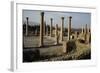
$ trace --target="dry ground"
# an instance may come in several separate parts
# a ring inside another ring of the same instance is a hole
[[[55,38],[51,38],[46,36],[44,38],[44,47],[39,47],[39,36],[27,36],[29,37],[24,37],[24,42],[23,57],[23,62],[27,62],[40,61],[51,61],[66,60],[75,60],[86,59],[90,59],[91,57],[91,49],[90,44],[85,44],[77,42],[79,41],[74,40],[76,45],[76,48],[71,51],[67,53],[63,53],[63,52],[62,48],[63,50],[62,44],[56,45],[55,44]],[[67,37],[64,37],[64,41],[67,41]]]

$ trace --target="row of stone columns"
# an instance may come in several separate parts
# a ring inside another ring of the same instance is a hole
[[[86,43],[90,43],[91,41],[91,36],[90,29],[87,29],[87,23],[85,27],[84,38]]]
[[[81,33],[84,34],[88,34],[90,32],[90,28],[87,28],[87,24],[86,24],[84,29],[83,25],[82,28]]]
[[[46,22],[44,22],[44,12],[41,12],[41,18],[40,31],[40,46],[43,46],[43,35],[45,35],[45,33],[46,29],[45,31]],[[68,31],[68,40],[70,40],[71,30],[71,17],[72,19],[71,15],[69,18]],[[64,21],[64,17],[60,18],[62,19],[61,29],[61,33],[60,36],[61,34],[60,38],[61,36],[61,41],[63,41],[63,35]],[[53,19],[51,17],[50,21],[51,19],[50,31],[50,35],[52,38],[52,31],[53,33],[52,27],[53,23]],[[27,22],[26,27],[26,37],[28,34],[28,23],[29,25],[28,19],[30,18],[26,17]],[[56,36],[58,36],[58,31],[57,33],[58,29],[58,25],[56,25]],[[43,34],[43,32],[44,32],[44,33]]]
[[[87,24],[86,24],[84,29],[82,26],[82,32],[81,30],[82,36],[84,39],[85,43],[90,43],[91,41],[91,35],[90,28],[87,28]]]
[[[44,12],[41,12],[41,18],[40,31],[40,41],[39,45],[42,46],[43,46],[43,35],[45,35],[46,31],[45,26],[46,28],[46,22],[44,22]],[[70,38],[71,34],[71,27],[72,17],[70,17],[72,16],[68,17],[68,23],[69,21],[68,26],[68,40],[72,39]],[[61,17],[61,23],[62,21],[61,25],[60,38],[62,42],[63,40],[63,36],[64,22],[64,17]],[[53,18],[49,19],[51,20],[50,29],[50,35],[52,38],[53,29],[52,24],[53,26]],[[56,43],[58,43],[58,24],[57,23],[55,30],[55,32],[56,36],[55,35],[56,39]],[[85,33],[85,41],[87,38],[86,39],[87,33],[87,25],[86,23],[85,30],[84,30],[82,26],[82,33],[86,32]],[[29,25],[28,19],[30,18],[26,17],[27,22],[26,27],[26,35],[28,35],[28,23]],[[76,32],[76,34],[77,34],[77,33]]]
[[[44,32],[45,34],[45,30],[44,19],[44,12],[41,12],[41,18],[40,31],[40,46],[43,46],[43,30],[44,28]],[[69,19],[68,30],[68,40],[70,40],[71,30],[71,21],[72,17],[70,15]],[[61,30],[61,41],[63,41],[63,33],[64,21],[64,17],[62,17],[62,21]],[[56,38],[56,44],[58,44],[58,24],[56,24],[56,29],[55,30],[56,34],[55,32],[56,36],[55,35]],[[51,38],[52,36],[52,29],[53,19],[51,18],[50,33]]]

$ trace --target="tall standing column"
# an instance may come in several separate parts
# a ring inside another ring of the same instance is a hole
[[[46,34],[48,37],[49,33],[49,28],[47,23],[46,28]]]
[[[44,27],[43,31],[44,29],[43,33],[44,31],[44,37],[46,33],[46,21],[44,21]]]
[[[85,34],[87,34],[87,23],[85,26]]]
[[[29,18],[27,17],[26,17],[26,37],[28,34],[28,28],[29,20],[28,22]]]
[[[82,34],[84,34],[84,29],[82,25]]]
[[[50,21],[51,19],[50,31],[50,35],[52,38],[52,29],[53,19],[51,17]]]
[[[85,26],[85,30],[84,39],[86,43],[87,41],[87,23]]]
[[[71,21],[72,17],[70,15],[69,19],[68,30],[68,40],[70,40],[71,30]]]
[[[61,35],[60,33],[61,39],[62,42],[63,40],[63,34],[64,22],[64,17],[60,18],[62,19],[61,30]]]
[[[44,12],[41,12],[41,18],[40,31],[40,47],[44,46],[43,45],[43,32],[44,20]]]
[[[55,31],[55,35],[56,43],[55,44],[57,45],[59,41],[58,38],[59,40],[58,33],[58,24],[56,24]]]
[[[88,29],[88,33],[90,33],[91,32],[89,27]]]
[[[78,37],[78,33],[79,32],[75,31],[75,39],[79,38]]]

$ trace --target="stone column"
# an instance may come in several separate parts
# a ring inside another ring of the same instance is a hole
[[[51,17],[50,21],[51,19],[50,31],[50,35],[52,38],[52,29],[53,19]]]
[[[26,17],[26,37],[28,34],[28,28],[29,20],[28,22],[29,18],[27,17]]]
[[[36,28],[35,33],[36,37],[38,34],[38,30]]]
[[[85,26],[85,34],[87,34],[87,23]]]
[[[63,35],[64,23],[64,17],[60,18],[62,19],[61,30],[61,34],[60,35],[61,37],[61,41],[63,41]]]
[[[91,29],[89,27],[88,29],[88,33],[91,33]]]
[[[88,33],[87,38],[87,43],[91,43],[91,33]]]
[[[41,12],[41,18],[40,31],[40,45],[38,46],[42,47],[43,45],[43,32],[44,20],[44,12]]]
[[[79,32],[75,31],[75,39],[79,38],[78,37],[78,33]]]
[[[91,43],[91,33],[89,33],[89,43]]]
[[[44,37],[46,33],[46,20],[44,23],[44,32],[43,30],[44,33]]]
[[[82,25],[82,34],[84,34],[84,29]]]
[[[87,42],[87,23],[85,26],[85,30],[84,37],[85,42]]]
[[[68,40],[70,40],[71,30],[71,21],[72,17],[70,15],[69,19],[68,30]]]
[[[46,34],[48,37],[49,33],[49,28],[47,23],[46,28]]]
[[[91,43],[91,35],[90,28],[88,28],[87,33],[87,43]]]
[[[55,31],[55,35],[56,43],[55,44],[57,45],[59,41],[58,38],[58,24],[56,24]]]

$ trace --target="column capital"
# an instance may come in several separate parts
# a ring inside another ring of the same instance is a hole
[[[62,20],[64,20],[64,17],[61,17]]]
[[[58,24],[56,24],[56,27],[58,27]]]
[[[70,19],[72,19],[72,16],[69,16]]]
[[[30,17],[26,17],[27,21],[29,18]]]
[[[54,18],[50,18],[51,22],[53,19]]]
[[[41,12],[41,15],[44,15],[44,12]]]
[[[86,26],[87,28],[87,23]]]

